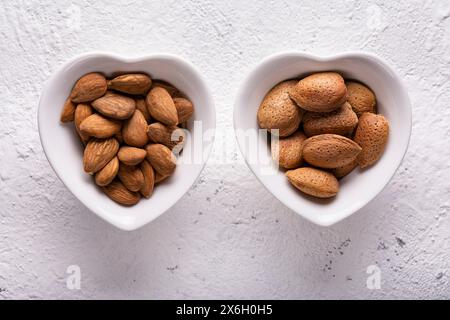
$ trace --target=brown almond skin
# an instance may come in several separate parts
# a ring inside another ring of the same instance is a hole
[[[348,95],[348,101],[359,118],[364,112],[376,113],[376,99],[375,95],[372,90],[363,84],[358,82],[353,81],[349,81],[346,83]]]
[[[116,139],[112,138],[106,139],[98,139],[92,138],[88,143],[85,149],[83,161],[85,173],[93,174],[99,171],[115,157],[117,153],[119,148],[119,144]]]
[[[194,107],[191,101],[185,98],[173,98],[174,103],[177,110],[178,118],[178,123],[181,124],[187,122],[192,116],[194,112]]]
[[[278,140],[273,140],[271,146],[272,152],[272,156],[274,161],[278,162],[279,166],[286,169],[294,169],[299,167],[302,165],[303,159],[302,155],[303,143],[306,138],[303,132],[299,131],[286,138],[282,138]]]
[[[167,127],[161,123],[157,122],[149,125],[147,129],[147,134],[151,142],[156,143],[162,144],[166,146],[171,149],[178,145],[182,145],[185,138],[185,134],[183,130],[176,126],[172,127]]]
[[[60,120],[62,123],[66,123],[74,121],[76,106],[70,99],[69,97],[65,102],[63,108],[60,118]]]
[[[126,165],[132,166],[137,165],[143,161],[146,157],[147,153],[146,150],[134,147],[127,146],[123,146],[119,149],[118,154],[118,159],[123,163]]]
[[[377,162],[383,153],[388,140],[389,132],[389,125],[388,121],[384,116],[371,113],[363,113],[359,119],[359,123],[353,140],[363,148],[357,159],[358,163],[361,168],[365,168]]]
[[[102,74],[98,73],[90,73],[80,78],[76,83],[71,93],[70,98],[74,103],[81,103],[88,102],[92,101],[101,97],[106,93],[107,89],[107,82],[105,78]]]
[[[107,138],[111,137],[121,131],[122,125],[120,121],[108,119],[98,114],[93,114],[88,117],[81,123],[79,128],[81,133],[85,135],[97,138]]]
[[[350,104],[346,102],[340,107],[337,110],[327,113],[305,112],[303,119],[303,127],[305,134],[309,137],[322,134],[336,134],[346,136],[350,136],[358,123],[358,118]]]
[[[118,76],[108,82],[108,88],[114,90],[124,93],[135,95],[143,95],[147,93],[152,85],[152,80],[148,75],[137,73],[132,74],[126,74]]]
[[[140,190],[141,195],[145,197],[146,198],[150,198],[153,193],[155,182],[155,174],[153,169],[149,162],[145,160],[141,163],[140,168],[144,177],[144,183],[141,189]]]
[[[169,93],[172,98],[178,98],[176,97],[185,98],[187,97],[179,90],[176,87],[169,83],[165,81],[161,80],[154,80],[153,83],[153,88],[157,87],[164,88]]]
[[[146,120],[142,113],[137,109],[129,120],[125,121],[122,132],[122,136],[124,140],[124,142],[130,146],[139,147],[143,147],[147,144],[148,140],[147,131],[148,125]]]
[[[131,206],[137,204],[141,198],[139,193],[129,191],[121,182],[117,180],[102,188],[103,192],[111,199],[119,204],[127,206]]]
[[[92,107],[105,116],[111,118],[119,120],[124,120],[130,118],[133,114],[136,108],[136,104],[134,99],[121,95],[113,93],[108,93],[108,94],[92,102]]]
[[[117,175],[119,168],[119,161],[117,157],[114,157],[105,167],[95,174],[95,181],[98,186],[105,186],[111,183]]]
[[[324,134],[311,137],[304,141],[303,146],[303,159],[310,164],[319,168],[334,169],[345,165],[354,160],[361,151],[361,147],[353,141],[343,136],[332,134]]]
[[[315,73],[300,80],[293,88],[290,92],[290,97],[303,109],[314,112],[330,112],[340,107],[347,100],[347,89],[344,80],[341,75],[335,72],[321,72],[319,73]]]
[[[288,171],[287,170],[286,175],[290,183],[299,190],[309,195],[319,198],[330,198],[336,196],[339,190],[339,183],[335,176],[328,172],[310,167],[306,167]]]
[[[269,130],[273,134],[277,133],[273,130],[278,129],[280,137],[286,137],[295,132],[298,128],[302,118],[302,110],[289,98],[289,91],[294,88],[297,82],[296,80],[292,80],[286,81],[280,83],[270,90],[262,102],[258,110],[257,117],[260,128]]]
[[[339,179],[343,178],[349,174],[358,166],[357,160],[356,157],[353,161],[343,166],[333,169],[332,168],[332,173]]]
[[[147,155],[147,159],[152,166],[154,170],[163,176],[168,176],[172,175],[176,167],[176,159],[174,155],[170,149],[165,146],[161,144],[150,144],[146,146]]]
[[[146,98],[147,107],[151,117],[155,119],[160,122],[170,126],[174,126],[178,124],[178,117],[177,110],[175,106],[174,102],[167,90],[161,87],[154,87],[149,93]]]
[[[136,102],[136,109],[140,111],[144,117],[148,124],[152,122],[152,120],[146,104],[145,99],[141,98],[135,100]]]
[[[171,176],[169,175],[162,175],[156,171],[155,172],[155,185],[160,183],[164,181],[165,180]]]
[[[80,129],[81,123],[87,118],[92,115],[94,111],[93,110],[91,106],[87,104],[78,104],[75,111],[74,120],[76,130],[79,135],[81,140],[82,140],[83,144],[87,144],[90,138],[88,135],[82,133]]]
[[[140,168],[133,166],[129,166],[122,164],[119,165],[118,177],[125,187],[129,190],[133,192],[138,192],[142,187],[144,183],[144,177]]]

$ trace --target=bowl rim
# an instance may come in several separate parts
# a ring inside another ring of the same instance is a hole
[[[373,53],[362,51],[346,51],[331,55],[317,55],[301,51],[282,51],[270,55],[264,58],[253,67],[240,84],[234,103],[233,114],[233,125],[235,133],[235,139],[241,153],[247,165],[260,183],[279,201],[294,212],[308,221],[323,227],[329,227],[339,222],[344,220],[372,202],[390,182],[398,170],[404,159],[410,144],[412,128],[412,107],[410,98],[404,82],[398,74],[396,70],[389,65],[384,59]],[[247,155],[237,136],[239,116],[240,102],[241,97],[245,94],[245,90],[250,80],[262,69],[267,67],[275,61],[284,59],[287,58],[294,58],[307,59],[319,62],[326,62],[346,58],[363,58],[377,62],[384,68],[390,71],[395,80],[400,87],[407,106],[407,113],[405,121],[408,127],[407,138],[403,153],[397,162],[393,171],[386,183],[380,185],[375,189],[374,196],[369,200],[347,208],[343,210],[342,217],[328,220],[312,219],[307,215],[301,214],[298,209],[286,201],[279,199],[262,180],[255,170],[260,165],[256,164],[252,165],[248,160]]]
[[[217,125],[215,105],[212,93],[205,79],[197,68],[188,60],[178,55],[170,53],[154,53],[142,55],[125,55],[104,51],[92,51],[79,54],[64,62],[54,71],[51,74],[44,83],[40,94],[36,116],[37,120],[39,138],[46,158],[51,167],[59,179],[74,197],[84,206],[97,216],[115,227],[124,231],[133,231],[139,229],[155,220],[166,212],[176,204],[189,191],[199,178],[205,167],[212,153],[216,135]],[[183,194],[163,211],[157,215],[149,219],[145,219],[132,223],[122,223],[112,218],[102,210],[98,210],[93,204],[83,202],[77,192],[68,186],[49,156],[48,150],[49,146],[43,138],[42,132],[43,128],[42,119],[43,115],[42,110],[42,100],[45,92],[49,90],[50,84],[63,75],[66,68],[83,60],[95,58],[104,58],[104,57],[120,61],[127,64],[141,62],[154,59],[167,60],[172,60],[179,64],[183,65],[192,72],[202,85],[205,91],[205,95],[210,104],[207,106],[212,109],[211,116],[211,129],[213,129],[212,135],[208,143],[210,147],[206,154],[203,155],[203,161],[200,165],[197,177],[193,179],[189,186]]]

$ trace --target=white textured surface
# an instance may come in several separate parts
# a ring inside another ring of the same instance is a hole
[[[374,4],[333,1],[309,1],[160,1],[156,2],[132,1],[122,6],[110,1],[91,3],[80,1],[71,6],[69,1],[3,1],[0,5],[0,102],[0,152],[2,156],[0,171],[0,297],[9,298],[450,298],[450,128],[450,60],[449,56],[450,8],[448,1],[378,1]],[[227,163],[210,162],[195,186],[177,205],[151,224],[133,233],[119,231],[99,219],[82,206],[61,183],[49,166],[40,146],[36,122],[37,101],[44,81],[64,60],[91,49],[136,55],[158,52],[178,53],[193,62],[208,80],[216,100],[218,124],[217,155],[225,149],[231,153]],[[329,229],[314,226],[287,209],[265,190],[244,164],[235,146],[231,126],[233,101],[239,85],[246,73],[265,56],[283,50],[302,50],[317,54],[329,54],[350,50],[366,50],[383,56],[404,77],[413,105],[413,129],[410,148],[403,164],[390,184],[371,204],[350,218]],[[82,274],[82,288],[78,292],[66,289],[66,267],[79,264]],[[366,289],[366,268],[374,263],[381,268],[381,290]]]

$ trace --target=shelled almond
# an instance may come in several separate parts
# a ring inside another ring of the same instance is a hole
[[[265,129],[272,133],[271,149],[273,158],[281,168],[289,170],[285,173],[289,182],[296,188],[306,194],[319,198],[330,198],[337,195],[339,188],[338,180],[350,174],[356,167],[365,168],[377,162],[382,155],[388,140],[389,124],[386,118],[376,113],[377,101],[375,94],[370,88],[356,80],[347,80],[337,72],[318,72],[299,79],[286,80],[278,84],[267,93],[258,110],[257,117],[260,128]]]
[[[177,153],[181,150],[186,135],[182,127],[194,114],[194,106],[184,93],[165,81],[153,80],[149,75],[142,73],[121,74],[110,79],[97,71],[83,76],[75,83],[69,97],[64,103],[60,119],[62,123],[74,122],[76,132],[84,145],[83,166],[85,172],[93,176],[93,180],[110,199],[122,205],[129,206],[137,204],[141,198],[151,198],[156,184],[170,177],[176,169],[176,156],[171,150],[177,147]]]

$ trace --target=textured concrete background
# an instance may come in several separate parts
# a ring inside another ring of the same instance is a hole
[[[0,155],[0,298],[402,298],[450,298],[450,128],[450,38],[450,3],[446,1],[377,1],[373,3],[344,1],[191,1],[130,1],[125,5],[109,1],[75,1],[1,1],[0,6]],[[40,146],[36,120],[37,104],[43,83],[56,68],[72,56],[91,50],[105,50],[123,54],[142,55],[154,52],[167,52],[181,55],[194,63],[208,80],[216,101],[218,128],[215,155],[196,184],[172,209],[149,225],[133,233],[120,232],[91,213],[63,186],[50,167]],[[262,187],[246,166],[236,148],[231,130],[233,101],[242,79],[256,63],[268,55],[283,50],[299,50],[326,55],[349,50],[363,50],[375,53],[386,59],[405,80],[413,105],[413,129],[409,151],[403,164],[390,184],[372,203],[350,218],[328,229],[312,225],[286,208]],[[71,264],[81,267],[81,291],[66,288],[67,269]],[[381,290],[370,290],[366,287],[367,267],[377,265],[381,271]]]

